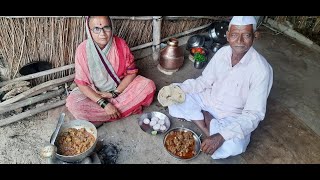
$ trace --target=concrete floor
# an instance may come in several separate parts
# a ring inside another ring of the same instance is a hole
[[[316,78],[320,76],[320,54],[281,34],[277,35],[265,27],[260,26],[261,38],[256,41],[254,46],[269,62],[272,66],[274,71],[274,83],[269,97],[266,117],[252,134],[250,143],[245,153],[222,160],[212,160],[210,156],[201,153],[195,159],[188,161],[177,160],[170,156],[163,147],[163,134],[152,136],[142,131],[137,122],[140,115],[134,115],[119,121],[105,124],[98,129],[98,138],[105,143],[113,143],[121,149],[117,163],[122,164],[183,164],[206,164],[235,163],[239,164],[254,163],[320,163],[320,81]],[[44,143],[49,140],[61,112],[67,112],[66,121],[73,120],[72,115],[62,106],[28,119],[0,128],[0,163],[46,163],[39,156],[39,152]],[[192,63],[188,59],[187,53],[183,67],[172,76],[166,75],[158,71],[156,67],[157,63],[152,60],[151,56],[138,60],[137,64],[140,69],[140,74],[145,76],[155,81],[158,90],[164,86],[176,82],[181,82],[187,79],[199,76],[202,71],[194,68]],[[191,129],[201,135],[201,131],[191,123],[183,122],[169,116],[171,123],[171,128],[184,126]],[[168,115],[167,109],[162,107],[155,99],[151,106],[145,109],[144,112],[159,111]]]

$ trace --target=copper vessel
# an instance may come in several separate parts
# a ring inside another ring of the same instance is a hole
[[[160,58],[159,63],[164,69],[171,70],[175,70],[180,68],[183,64],[184,60],[184,56],[183,49],[178,46],[179,41],[175,38],[170,38],[167,43],[167,46],[163,49],[160,52]]]

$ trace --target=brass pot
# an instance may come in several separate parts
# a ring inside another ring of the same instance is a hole
[[[161,66],[165,69],[170,70],[175,70],[180,68],[183,64],[184,60],[184,56],[183,49],[178,46],[178,40],[175,38],[170,38],[167,43],[167,46],[163,49],[160,52],[160,58],[159,62]]]

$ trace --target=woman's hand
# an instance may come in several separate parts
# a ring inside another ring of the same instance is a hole
[[[112,98],[112,94],[109,92],[97,92],[101,97],[109,99]]]
[[[104,109],[107,115],[108,116],[112,119],[116,119],[116,118],[120,117],[120,113],[116,107],[110,103],[108,103],[105,107]]]

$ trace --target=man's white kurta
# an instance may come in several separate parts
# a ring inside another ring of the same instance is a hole
[[[232,50],[230,46],[225,46],[218,51],[212,58],[200,77],[196,79],[189,79],[179,85],[185,93],[199,93],[202,100],[205,105],[210,107],[215,113],[215,118],[218,121],[228,121],[227,125],[219,130],[219,132],[225,140],[236,138],[243,139],[245,136],[250,134],[258,125],[260,121],[264,119],[266,110],[266,102],[272,86],[273,78],[273,73],[272,68],[263,56],[261,56],[252,46],[238,64],[232,67],[231,60]]]

